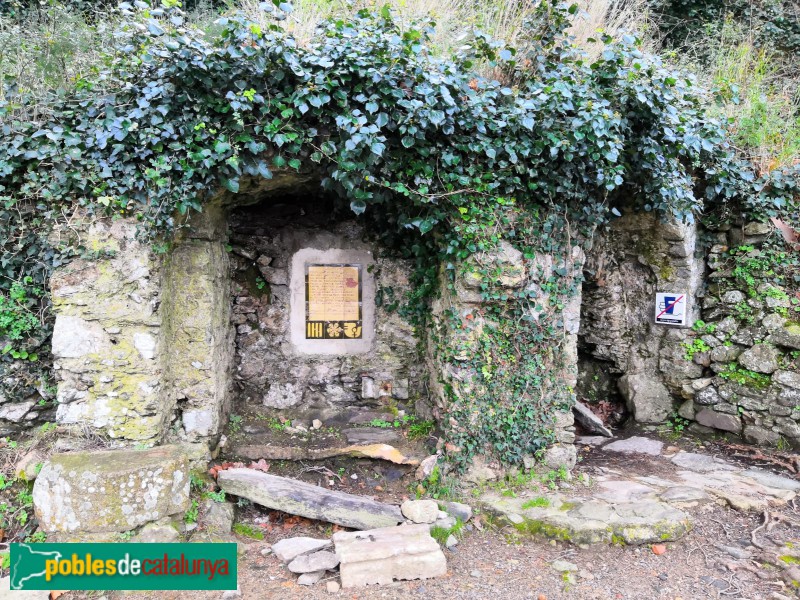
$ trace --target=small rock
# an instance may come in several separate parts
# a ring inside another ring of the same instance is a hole
[[[594,579],[594,575],[590,572],[584,569],[578,572],[578,576],[582,579],[588,581],[590,581]]]
[[[445,547],[449,549],[451,549],[458,545],[458,541],[456,537],[453,534],[449,535],[445,543]]]
[[[481,572],[477,570],[474,570],[470,572],[470,576],[474,578],[480,578],[482,574],[481,573]]]
[[[170,524],[148,523],[132,538],[132,542],[143,543],[174,543],[180,541],[180,535],[176,528]]]
[[[280,541],[272,545],[272,550],[279,559],[286,563],[290,562],[299,556],[312,552],[318,551],[331,546],[332,542],[329,540],[306,537],[297,537],[295,538],[288,538]]]
[[[737,559],[742,560],[751,558],[752,554],[748,551],[744,549],[725,545],[719,544],[714,547],[725,552],[731,556]]]
[[[319,582],[325,574],[325,570],[320,570],[301,574],[297,581],[297,585],[309,586],[313,585]]]
[[[241,592],[239,588],[236,590],[231,590],[225,591],[222,595],[222,600],[234,600],[242,596]]]
[[[302,573],[309,573],[319,571],[331,570],[339,565],[339,559],[335,553],[327,551],[319,551],[313,553],[299,556],[290,562],[287,567],[291,572],[299,574]]]
[[[271,545],[266,547],[260,550],[260,554],[265,557],[270,555],[273,553]]]
[[[19,478],[25,481],[34,481],[45,459],[41,452],[37,450],[32,450],[24,455],[19,461],[15,467],[15,475]]]
[[[401,512],[405,517],[415,523],[432,523],[436,521],[439,511],[438,506],[435,501],[429,500],[406,500],[401,506]]]
[[[326,588],[329,594],[330,593],[335,593],[339,591],[340,590],[340,586],[339,582],[333,580],[326,582]]]
[[[472,517],[473,512],[470,506],[462,503],[454,502],[446,502],[444,505],[445,511],[451,516],[465,523],[469,521]]]
[[[318,419],[314,419],[312,422],[312,428],[315,429],[320,429],[322,426],[322,422]]]
[[[650,547],[655,555],[662,555],[665,553],[667,549],[665,545],[661,544],[655,544]]]
[[[416,480],[423,480],[428,478],[431,474],[438,461],[438,455],[431,455],[422,460],[416,471],[415,476]]]
[[[206,530],[221,533],[228,533],[231,531],[235,517],[235,505],[230,502],[218,502],[210,498],[203,501],[201,516],[202,514],[202,522]]]
[[[553,569],[559,572],[577,572],[579,569],[577,565],[573,563],[567,561],[561,560],[555,560],[550,565]]]
[[[507,518],[512,524],[517,525],[524,523],[524,519],[521,515],[514,513],[508,513]]]
[[[430,524],[431,528],[436,527],[448,530],[453,528],[456,524],[456,519],[449,516],[443,519],[437,519],[434,523]]]

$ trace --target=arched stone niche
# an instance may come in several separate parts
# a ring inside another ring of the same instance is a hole
[[[230,219],[230,250],[232,286],[232,320],[236,329],[234,377],[238,411],[251,411],[309,422],[319,418],[326,426],[363,423],[399,410],[414,410],[416,403],[424,404],[427,375],[419,353],[420,341],[413,325],[395,309],[410,289],[411,264],[390,255],[369,233],[368,228],[346,208],[337,214],[330,199],[300,193],[233,210]]]

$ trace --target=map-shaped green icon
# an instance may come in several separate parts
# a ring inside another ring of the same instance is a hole
[[[17,590],[26,589],[25,583],[31,580],[39,578],[45,579],[46,563],[47,560],[58,560],[62,558],[62,553],[55,551],[42,551],[36,550],[34,545],[22,543],[12,544],[11,553],[10,576],[10,590]],[[27,589],[35,589],[28,586]]]

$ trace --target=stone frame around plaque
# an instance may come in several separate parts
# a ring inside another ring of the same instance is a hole
[[[338,355],[361,354],[371,351],[375,334],[375,282],[370,270],[374,262],[373,254],[367,250],[335,248],[329,249],[303,248],[292,256],[290,278],[290,339],[294,351],[300,354]],[[322,339],[307,337],[307,268],[314,265],[326,266],[360,265],[360,276],[361,338]]]

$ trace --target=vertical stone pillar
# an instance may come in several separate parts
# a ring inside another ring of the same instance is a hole
[[[490,305],[509,301],[510,296],[524,291],[536,295],[529,317],[531,328],[545,323],[556,332],[538,347],[522,349],[523,354],[536,353],[537,373],[530,373],[531,386],[515,398],[498,398],[500,404],[515,405],[520,414],[532,407],[544,407],[549,413],[540,415],[545,424],[550,420],[552,445],[542,454],[543,461],[550,468],[573,467],[576,459],[572,413],[569,406],[574,397],[574,388],[577,377],[577,336],[580,313],[580,284],[564,306],[551,293],[554,280],[581,276],[584,256],[580,248],[570,246],[565,257],[539,253],[526,257],[508,242],[501,242],[493,253],[470,259],[471,264],[459,269],[454,285],[442,276],[441,294],[432,307],[433,328],[428,353],[428,363],[432,381],[431,391],[436,403],[435,416],[447,426],[460,433],[463,439],[478,438],[491,407],[475,404],[466,415],[462,409],[454,416],[453,399],[486,398],[490,373],[480,371],[472,359],[486,351],[486,332],[495,336],[509,334],[505,346],[514,347],[519,343],[514,337],[515,325],[509,328],[507,323],[492,321]],[[482,478],[502,466],[493,459],[493,448],[476,448],[475,466],[466,478]],[[510,358],[501,369],[517,370],[516,376],[527,377],[520,361]],[[524,458],[525,466],[533,466],[533,457],[527,454]],[[536,432],[521,432],[519,443],[522,447],[526,435]],[[553,399],[562,399],[562,407],[554,406]],[[458,453],[461,448],[451,447],[447,451]],[[487,287],[485,273],[492,273]]]
[[[168,415],[161,392],[161,364],[158,359],[160,322],[158,311],[160,276],[160,262],[147,246],[136,240],[136,222],[130,218],[115,221],[97,220],[82,233],[82,244],[97,254],[95,259],[77,259],[56,271],[51,278],[52,304],[56,317],[52,342],[54,365],[59,379],[56,417],[58,424],[86,426],[121,440],[155,443],[161,438]]]
[[[165,262],[162,301],[163,326],[161,340],[163,351],[161,356],[165,377],[165,401],[176,409],[176,426],[174,430],[178,438],[192,442],[204,441],[222,431],[224,415],[229,404],[233,351],[233,333],[230,317],[229,257],[225,247],[227,223],[225,211],[218,206],[211,205],[194,218],[190,232],[177,242]]]

